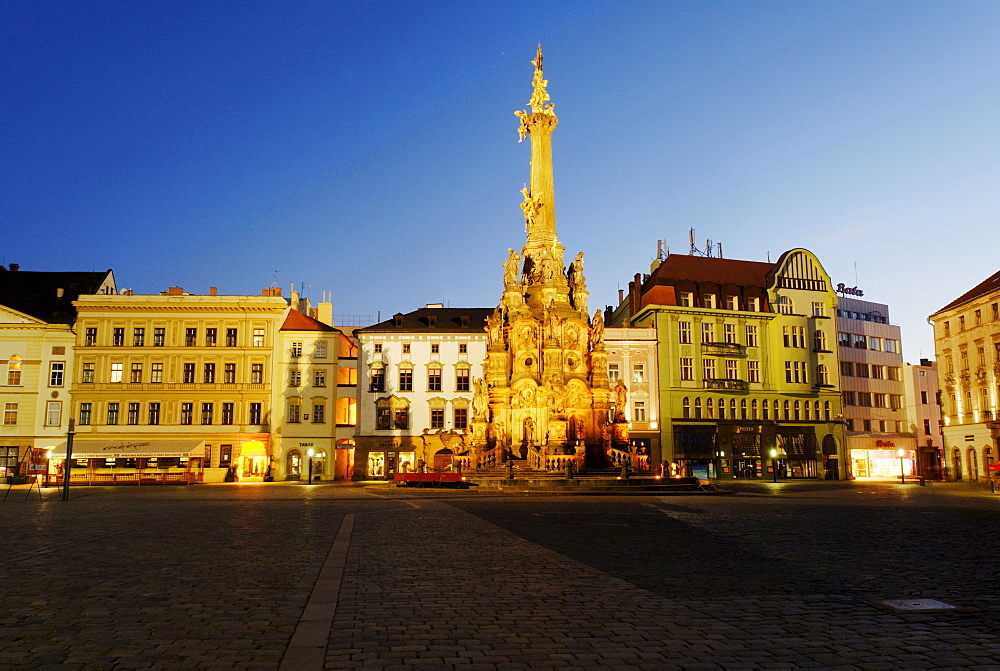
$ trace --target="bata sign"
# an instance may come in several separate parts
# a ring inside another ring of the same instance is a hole
[[[836,288],[836,292],[841,293],[844,295],[852,295],[860,297],[864,295],[862,290],[857,287],[848,287],[843,283],[839,283]]]

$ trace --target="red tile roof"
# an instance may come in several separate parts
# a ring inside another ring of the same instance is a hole
[[[338,329],[323,323],[292,308],[289,312],[280,330],[285,331],[337,331]]]
[[[741,286],[755,286],[763,288],[767,286],[767,275],[776,265],[772,263],[688,255],[670,254],[652,274],[650,280],[654,283],[662,283],[666,280],[676,281],[713,282],[719,284],[733,284]]]
[[[931,315],[932,317],[944,311],[957,306],[994,291],[1000,290],[1000,270],[975,287],[960,296]]]

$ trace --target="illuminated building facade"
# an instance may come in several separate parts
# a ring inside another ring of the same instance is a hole
[[[944,457],[941,408],[939,401],[937,367],[936,362],[926,359],[920,359],[918,364],[903,364],[904,374],[907,430],[914,435],[921,461],[918,467],[918,473],[922,473],[926,479],[937,480],[944,480]]]
[[[690,255],[668,255],[655,260],[648,275],[636,275],[622,303],[611,313],[610,324],[656,329],[660,443],[650,456],[653,463],[665,462],[678,472],[706,477],[774,478],[776,472],[782,478],[845,478],[838,361],[834,341],[836,295],[819,260],[805,249],[794,249],[784,253],[775,264]]]
[[[73,449],[73,480],[97,482],[136,479],[154,481],[260,481],[273,477],[271,434],[281,414],[274,414],[272,388],[276,368],[274,351],[289,308],[279,289],[265,289],[262,296],[241,296],[191,295],[176,287],[160,295],[113,295],[81,296],[74,304],[77,309],[75,370],[71,386],[76,433]]]
[[[943,430],[948,478],[954,480],[977,480],[984,476],[990,465],[996,461],[1000,443],[1000,418],[997,413],[1000,396],[1000,271],[988,278],[930,316],[933,325],[944,422]]]
[[[0,384],[0,407],[3,411],[3,420],[0,424],[0,477],[38,475],[45,473],[47,453],[65,443],[70,407],[70,384],[74,373],[73,358],[75,339],[73,327],[77,315],[72,303],[81,294],[113,294],[117,290],[112,270],[104,272],[52,272],[22,271],[16,263],[5,268],[0,265],[0,361],[5,369]]]
[[[852,476],[860,480],[897,480],[901,478],[921,475],[917,439],[911,430],[906,418],[904,369],[899,326],[889,323],[889,306],[855,297],[860,291],[853,287],[855,294],[838,296],[837,311],[838,343],[847,446]]]
[[[429,304],[423,308],[404,314],[399,312],[390,319],[355,331],[360,347],[359,371],[363,378],[359,393],[354,471],[356,479],[390,479],[398,472],[414,472],[420,468],[442,471],[453,468],[456,455],[467,453],[471,446],[471,427],[474,380],[482,377],[486,348],[485,322],[492,308],[446,308],[441,304]]]
[[[657,362],[657,349],[656,330],[652,328],[635,328],[609,327],[605,329],[604,341],[607,354],[608,385],[615,389],[620,381],[626,387],[625,408],[611,407],[612,416],[620,410],[628,424],[628,438],[633,452],[638,455],[660,454],[660,423]]]

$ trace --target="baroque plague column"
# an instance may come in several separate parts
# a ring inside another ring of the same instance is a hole
[[[535,66],[530,111],[518,111],[520,140],[531,137],[530,185],[522,190],[527,240],[520,254],[511,249],[504,265],[503,294],[500,304],[487,321],[488,350],[483,379],[477,380],[473,405],[473,442],[477,447],[498,451],[501,457],[531,458],[532,465],[544,466],[547,455],[575,455],[578,465],[586,455],[591,461],[602,461],[611,441],[611,428],[608,424],[609,396],[606,355],[603,340],[604,322],[599,310],[589,320],[582,251],[566,268],[556,232],[552,167],[551,135],[558,122],[543,79],[541,46],[532,62]]]

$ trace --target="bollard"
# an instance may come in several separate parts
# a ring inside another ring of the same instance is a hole
[[[565,461],[565,479],[569,480],[573,479],[573,461]]]
[[[622,462],[621,479],[625,480],[629,480],[629,466],[627,461]]]
[[[506,480],[514,480],[513,471],[513,460],[507,460],[506,465]]]

